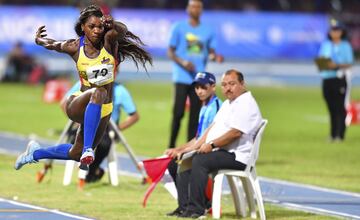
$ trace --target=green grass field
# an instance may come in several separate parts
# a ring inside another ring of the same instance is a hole
[[[360,164],[358,157],[360,153],[360,126],[352,126],[348,128],[346,142],[333,144],[327,142],[329,128],[327,111],[319,88],[311,87],[249,87],[258,102],[264,118],[268,119],[269,123],[264,135],[259,159],[257,165],[258,175],[355,192],[360,192],[360,172],[357,168]],[[121,176],[121,181],[119,187],[108,187],[106,178],[100,183],[86,186],[84,192],[77,192],[75,183],[68,187],[61,187],[61,180],[64,169],[59,165],[55,169],[50,182],[39,185],[35,183],[35,173],[42,165],[28,166],[17,172],[12,169],[14,158],[0,154],[0,176],[6,177],[6,181],[0,181],[0,197],[12,198],[17,195],[20,200],[35,204],[103,219],[161,219],[165,213],[175,208],[176,202],[159,186],[150,199],[148,207],[144,209],[139,205],[147,186],[139,185],[139,180]],[[57,104],[44,104],[41,99],[43,87],[36,87],[14,84],[0,84],[0,130],[24,134],[24,135],[35,134],[41,137],[56,140],[59,133],[67,121]],[[126,84],[136,102],[141,119],[136,125],[124,133],[136,154],[144,156],[153,157],[161,155],[167,146],[169,135],[172,93],[172,86],[167,84],[132,83]],[[274,206],[266,205],[266,212],[268,219],[329,219],[329,217],[324,217],[286,210]],[[234,212],[230,199],[224,198],[224,209],[225,219],[235,219]],[[178,144],[185,142],[185,135],[186,121],[183,120],[182,129],[178,140]],[[352,90],[353,99],[360,99],[360,89]],[[99,206],[105,201],[111,201],[110,204]]]

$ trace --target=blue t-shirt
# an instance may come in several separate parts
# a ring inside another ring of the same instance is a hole
[[[120,119],[121,109],[123,109],[126,113],[126,114],[130,115],[136,112],[136,107],[131,96],[129,92],[123,85],[119,84],[115,84],[114,90],[113,103],[113,111],[111,117],[116,123],[119,123]]]
[[[115,84],[113,92],[114,92],[113,99],[113,109],[111,117],[116,123],[119,123],[120,119],[121,109],[122,109],[129,115],[130,115],[136,112],[136,107],[130,94],[126,88],[123,85],[119,84]],[[66,93],[66,95],[64,96],[68,97],[74,93],[78,91],[80,91],[81,85],[79,81]]]
[[[211,100],[206,104],[208,105],[203,105],[201,108],[199,116],[199,121],[197,133],[197,139],[201,137],[205,131],[212,123],[216,115],[222,104],[222,102],[216,95],[211,98]]]
[[[342,41],[338,44],[334,44],[332,41],[328,40],[324,42],[321,45],[318,56],[321,57],[330,58],[334,63],[339,64],[351,64],[354,62],[353,53],[352,47],[348,41]],[[335,70],[322,70],[320,73],[321,77],[325,79],[333,78],[337,77],[337,71]]]
[[[173,74],[172,78],[175,83],[192,84],[194,78],[197,72],[204,71],[206,66],[207,61],[210,48],[215,49],[216,45],[215,33],[211,26],[201,23],[195,27],[191,26],[188,21],[181,21],[183,22],[178,22],[173,25],[172,30],[170,36],[169,46],[176,48],[175,52],[178,57],[185,60],[189,61],[193,63],[195,67],[195,73],[190,73],[180,66],[174,62],[173,65]]]
[[[80,91],[81,87],[81,84],[79,80],[78,82],[74,84],[70,90],[69,89],[65,95],[66,99],[67,98],[73,94],[78,91]]]

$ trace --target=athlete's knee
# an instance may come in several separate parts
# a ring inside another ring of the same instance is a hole
[[[90,102],[98,104],[103,104],[107,96],[107,90],[105,88],[99,87],[101,88],[96,88],[92,89],[91,94]]]
[[[70,148],[69,155],[70,159],[77,161],[80,161],[80,158],[82,154],[82,146],[76,144],[75,143],[71,149]]]

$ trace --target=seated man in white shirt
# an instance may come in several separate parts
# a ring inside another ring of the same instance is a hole
[[[194,150],[198,152],[194,157],[192,161],[192,168],[177,175],[178,207],[179,213],[178,217],[193,218],[197,218],[205,215],[206,205],[206,201],[205,190],[208,178],[208,174],[221,169],[229,169],[244,170],[248,162],[254,136],[262,121],[262,117],[257,104],[251,93],[246,90],[243,74],[236,70],[232,69],[224,73],[221,84],[222,91],[227,99],[223,104],[216,116],[211,126],[207,129],[202,137],[192,145],[178,153],[179,157],[184,153]]]

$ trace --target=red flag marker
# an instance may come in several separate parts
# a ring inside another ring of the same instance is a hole
[[[163,157],[165,158],[160,158],[144,160],[143,163],[144,168],[147,174],[150,179],[151,184],[149,188],[147,190],[144,197],[143,202],[143,207],[146,207],[146,203],[148,198],[152,192],[155,188],[158,182],[160,181],[164,174],[168,166],[168,165],[172,159],[171,157]]]

